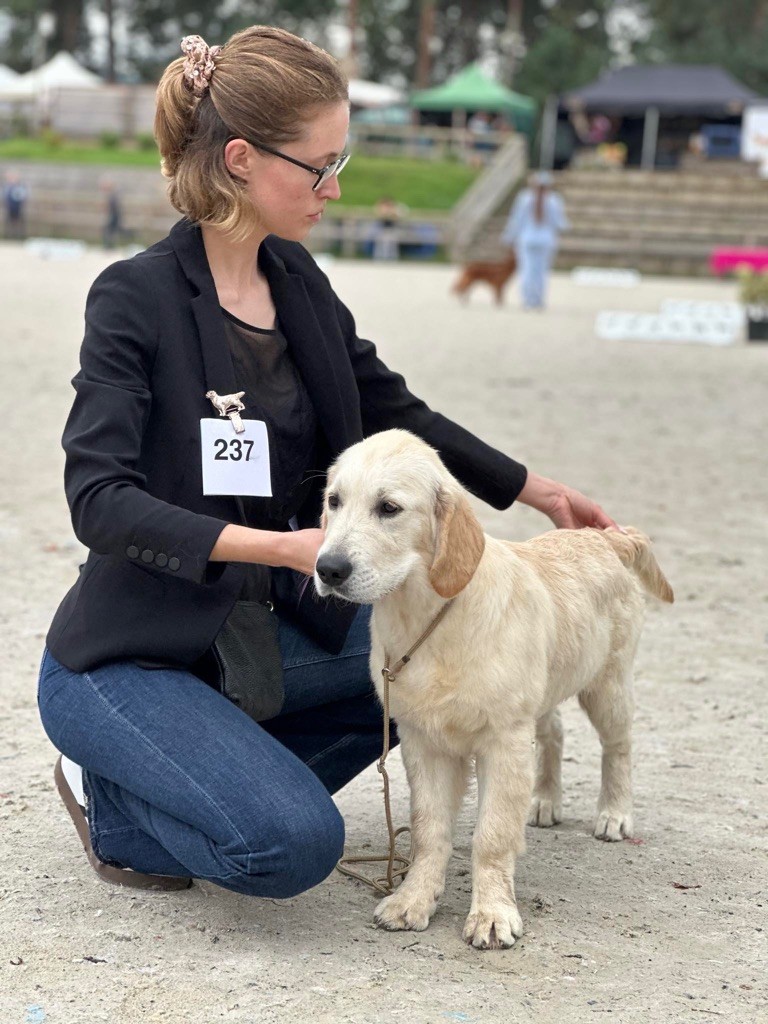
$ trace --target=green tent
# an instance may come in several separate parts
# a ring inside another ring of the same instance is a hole
[[[485,75],[477,64],[471,64],[440,86],[430,89],[418,91],[411,95],[409,102],[412,108],[425,112],[482,111],[505,114],[520,131],[530,130],[535,120],[537,107],[534,100],[509,89]]]

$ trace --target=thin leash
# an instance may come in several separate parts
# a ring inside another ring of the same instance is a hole
[[[397,675],[408,663],[415,652],[426,640],[440,623],[453,603],[453,598],[443,606],[427,628],[413,645],[391,669],[388,654],[384,652],[385,667],[381,670],[383,678],[383,751],[376,766],[383,779],[385,813],[389,839],[389,850],[387,854],[376,856],[356,856],[344,857],[337,863],[337,869],[342,873],[363,882],[385,896],[393,893],[398,880],[402,881],[411,865],[411,856],[396,852],[397,838],[411,832],[409,827],[394,829],[391,811],[389,779],[385,764],[390,748],[389,685],[394,683]],[[387,862],[386,874],[371,879],[348,865]]]

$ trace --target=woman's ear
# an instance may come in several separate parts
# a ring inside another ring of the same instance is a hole
[[[234,139],[226,144],[224,152],[226,166],[230,173],[243,181],[247,181],[253,169],[253,151],[249,144],[242,139]]]
[[[475,572],[484,551],[485,539],[482,529],[463,491],[458,490],[450,494],[442,488],[438,492],[435,508],[438,530],[434,559],[429,571],[429,581],[433,588],[442,598],[453,598],[468,584]]]

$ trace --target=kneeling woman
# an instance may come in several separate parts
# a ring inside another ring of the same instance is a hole
[[[374,760],[380,749],[381,721],[369,675],[368,617],[365,610],[328,606],[306,585],[324,536],[318,524],[324,471],[341,450],[389,426],[407,428],[434,446],[466,487],[499,510],[520,498],[565,527],[612,523],[596,505],[572,489],[533,474],[426,406],[377,357],[374,345],[357,337],[352,317],[301,244],[338,192],[348,128],[347,84],[333,58],[284,30],[255,26],[217,48],[189,36],[159,84],[156,133],[173,204],[184,215],[167,238],[134,257],[107,267],[90,289],[75,401],[64,432],[66,490],[76,534],[91,551],[76,583],[63,600],[49,632],[39,680],[39,706],[45,730],[63,756],[56,764],[56,782],[98,875],[124,885],[181,889],[195,876],[256,897],[290,897],[322,881],[343,852],[344,826],[331,795]]]

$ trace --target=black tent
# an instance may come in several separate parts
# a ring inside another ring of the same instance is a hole
[[[727,122],[738,125],[745,107],[759,100],[759,96],[720,67],[712,65],[656,65],[629,66],[607,71],[596,81],[560,96],[559,109],[572,118],[603,114],[623,123],[622,139],[629,143],[630,160],[652,168],[664,155],[659,147],[659,121],[665,119],[665,134],[661,141],[679,152],[682,138],[698,131],[705,122]]]
[[[567,110],[582,110],[587,113],[643,114],[650,108],[656,108],[661,115],[699,115],[705,117],[729,116],[741,113],[745,106],[759,98],[757,94],[736,80],[724,69],[711,65],[672,65],[630,66],[608,71],[593,83],[565,94],[561,100]]]

